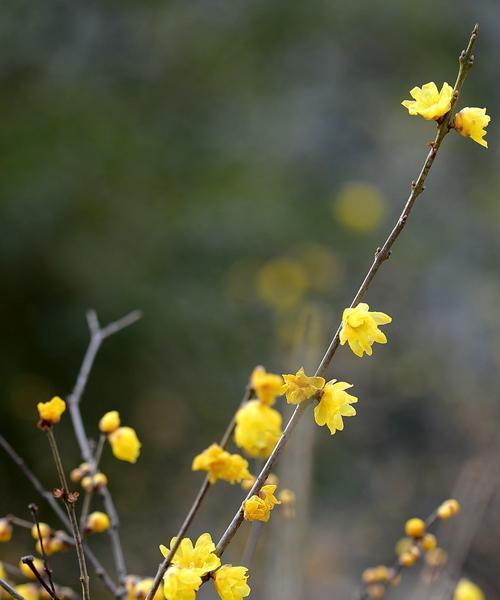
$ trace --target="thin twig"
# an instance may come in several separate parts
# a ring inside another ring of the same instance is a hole
[[[16,600],[25,600],[24,596],[23,596],[16,591],[8,582],[1,578],[0,579],[0,586]]]
[[[45,549],[45,545],[43,537],[41,533],[39,517],[38,512],[38,507],[35,503],[30,503],[28,507],[32,515],[34,523],[36,527],[42,555],[44,564],[44,569],[48,579],[49,585],[55,598],[55,586],[53,581],[52,572],[49,562],[47,554]]]
[[[56,501],[52,493],[45,489],[37,477],[26,464],[22,458],[0,433],[0,446],[19,468],[31,484],[37,493],[48,503],[63,525],[69,531],[71,527],[69,520],[61,507]],[[106,570],[89,547],[85,543],[84,547],[85,553],[96,574],[112,594],[116,596],[116,586]],[[11,521],[15,524],[23,526],[20,522],[22,520],[15,517],[16,521]],[[73,537],[68,537],[68,541],[74,545]],[[25,521],[26,522],[31,530],[31,523]]]
[[[56,440],[51,426],[45,429],[56,467],[62,489],[61,497],[66,507],[71,526],[77,554],[80,573],[80,578],[84,600],[90,600],[89,580],[81,536],[76,516],[75,505],[76,498],[70,493]]]
[[[53,600],[58,600],[55,590],[48,586],[36,567],[34,563],[34,557],[32,555],[21,557],[21,562],[29,567],[33,574],[40,584],[46,591]]]
[[[178,532],[175,541],[164,560],[160,564],[151,588],[144,600],[152,600],[160,584],[162,579],[171,563],[174,556],[182,540],[185,536],[194,518],[197,513],[206,494],[210,486],[208,476],[206,476],[191,507]],[[234,431],[236,423],[236,410],[220,441],[220,446],[225,449]],[[243,397],[238,408],[238,410],[250,399],[252,393],[251,378],[249,378]]]
[[[101,328],[96,312],[92,310],[87,313],[87,321],[90,333],[90,340],[81,365],[74,388],[67,400],[74,431],[78,442],[83,460],[90,465],[91,472],[95,474],[95,458],[92,452],[80,412],[80,403],[91,371],[97,354],[104,340],[112,335],[134,323],[142,317],[142,312],[134,311],[120,319]],[[110,527],[108,531],[111,543],[116,570],[120,585],[116,596],[123,599],[126,595],[125,581],[127,573],[124,556],[119,534],[119,520],[111,494],[106,485],[98,491],[103,500],[104,506],[110,520]]]
[[[80,516],[80,529],[84,530],[87,518],[90,508],[93,496],[94,489],[93,482],[88,491],[86,491],[82,504],[82,508]],[[93,477],[98,471],[99,465],[103,450],[106,439],[107,439],[105,434],[101,434],[99,439],[95,453],[93,468],[90,473],[90,476]]]
[[[451,114],[458,99],[464,80],[473,60],[472,49],[477,36],[478,28],[477,24],[472,32],[466,49],[461,54],[459,60],[459,71],[454,89],[449,112],[442,119],[438,126],[437,132],[426,159],[416,181],[412,182],[410,194],[396,224],[381,248],[377,249],[374,260],[350,306],[356,306],[363,298],[380,267],[390,256],[392,246],[404,229],[417,197],[424,191],[424,184],[443,140],[449,131]],[[258,493],[270,473],[273,466],[286,444],[294,428],[313,399],[298,405],[291,417],[275,447],[247,496],[245,500]],[[216,551],[217,555],[221,556],[237,531],[243,520],[243,508],[241,505],[233,519],[219,541]],[[339,345],[340,330],[342,325],[340,324],[327,350],[316,371],[315,375],[324,375],[330,365],[332,359]]]

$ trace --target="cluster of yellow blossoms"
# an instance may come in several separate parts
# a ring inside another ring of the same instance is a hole
[[[101,419],[99,423],[99,428],[102,434],[106,434],[114,456],[120,460],[135,463],[140,455],[141,444],[134,429],[126,426],[121,426],[121,420],[118,411],[114,410],[106,413]]]
[[[45,553],[49,555],[66,550],[69,546],[64,531],[54,531],[47,523],[39,522],[40,537],[37,526],[33,525],[31,532],[33,539],[36,540],[36,550],[41,556],[42,550],[40,540],[41,536]],[[0,542],[8,542],[12,539],[13,531],[13,527],[11,522],[8,517],[0,518]]]
[[[362,579],[366,587],[366,592],[369,598],[375,600],[384,598],[389,585],[398,585],[400,581],[402,568],[411,568],[425,553],[425,562],[432,569],[440,568],[446,563],[447,557],[445,551],[438,547],[438,542],[436,536],[428,531],[428,524],[436,518],[445,520],[457,515],[461,507],[456,499],[449,499],[442,503],[427,522],[419,518],[412,518],[406,521],[404,528],[405,536],[396,543],[397,568],[381,565],[367,569],[363,572]],[[480,600],[474,596],[470,599],[466,595],[457,596],[457,591],[453,600]]]
[[[244,566],[221,565],[220,559],[215,553],[215,546],[209,533],[204,533],[199,537],[194,546],[190,538],[183,538],[172,560],[172,565],[168,570],[164,578],[163,592],[166,600],[194,600],[205,576],[211,577],[219,597],[223,600],[241,600],[250,594],[250,588],[247,583],[247,570]],[[161,544],[160,551],[166,557],[170,550]],[[171,547],[176,543],[175,537],[171,541]]]
[[[419,115],[428,120],[440,121],[450,110],[453,96],[453,88],[445,82],[440,91],[434,82],[425,83],[421,88],[415,87],[409,92],[414,100],[406,100],[401,103],[408,110],[410,115]],[[456,114],[451,124],[456,131],[465,137],[469,137],[484,147],[489,147],[485,139],[486,129],[491,117],[486,114],[486,108],[466,107]]]

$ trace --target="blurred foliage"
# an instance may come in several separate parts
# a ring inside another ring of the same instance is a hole
[[[408,228],[368,295],[367,302],[395,318],[387,333],[390,343],[362,362],[343,349],[335,358],[334,375],[353,382],[360,401],[358,415],[334,440],[318,429],[308,573],[308,598],[344,593],[364,566],[390,556],[402,522],[412,513],[425,514],[450,491],[464,459],[488,446],[497,434],[500,343],[498,259],[500,214],[496,107],[500,103],[498,9],[495,0],[333,2],[225,1],[18,2],[0,4],[2,144],[0,268],[4,282],[0,314],[2,337],[0,427],[50,488],[55,482],[44,439],[35,429],[35,402],[70,392],[87,340],[84,311],[93,306],[105,323],[139,307],[145,319],[104,343],[83,402],[89,431],[106,410],[118,408],[145,442],[140,462],[134,467],[103,459],[122,518],[127,558],[134,572],[149,574],[158,561],[157,543],[166,543],[174,532],[201,478],[189,470],[192,457],[220,435],[254,365],[261,363],[278,372],[288,367],[306,311],[312,310],[327,340],[407,195],[433,133],[432,125],[408,116],[399,104],[412,86],[431,80],[454,82],[457,55],[475,21],[481,24],[476,66],[466,84],[462,104],[490,107],[489,151],[455,135],[447,139]],[[33,493],[12,465],[2,457],[0,515],[15,510],[25,517]],[[208,499],[194,533],[210,524],[216,538],[240,496],[233,488]],[[68,469],[79,461],[68,422],[60,430]],[[486,589],[500,589],[483,561],[469,574]],[[27,551],[25,539],[16,533],[11,562]],[[478,532],[476,554],[487,537]]]

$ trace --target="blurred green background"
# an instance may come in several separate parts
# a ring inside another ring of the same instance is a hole
[[[107,410],[119,408],[124,423],[135,426],[144,445],[137,466],[116,462],[108,451],[102,461],[123,522],[122,533],[130,573],[153,574],[160,557],[156,546],[174,534],[203,477],[190,471],[192,456],[219,438],[255,364],[277,372],[316,365],[375,252],[393,225],[435,133],[432,124],[408,115],[400,104],[415,84],[456,80],[457,57],[476,21],[481,25],[476,64],[465,86],[460,106],[486,106],[493,119],[488,131],[489,151],[457,135],[448,136],[407,229],[367,295],[368,304],[393,316],[388,344],[361,360],[344,348],[336,355],[331,375],[355,384],[359,416],[347,422],[345,431],[331,439],[326,429],[314,428],[314,455],[311,460],[312,429],[303,431],[305,443],[291,450],[282,481],[299,471],[296,545],[282,543],[292,521],[280,521],[260,542],[251,579],[257,597],[279,598],[286,577],[297,579],[293,597],[298,599],[351,597],[363,567],[390,560],[406,517],[427,514],[452,492],[467,460],[490,452],[498,439],[500,343],[499,303],[500,216],[497,129],[500,7],[495,0],[331,2],[224,1],[19,2],[0,4],[1,76],[0,266],[3,284],[0,315],[2,338],[0,428],[50,489],[56,482],[45,438],[36,428],[35,402],[70,393],[88,339],[84,311],[95,307],[103,324],[139,307],[145,318],[104,343],[82,404],[87,425],[95,434],[99,417]],[[498,505],[484,492],[490,507],[475,528],[461,569],[485,588],[489,598],[500,598],[496,564],[500,550]],[[241,492],[222,483],[211,494],[191,532],[220,535],[240,501]],[[38,498],[4,455],[0,460],[0,515],[13,512],[27,519],[27,503]],[[33,549],[28,536],[17,531],[12,544],[0,547],[0,558],[12,562]],[[80,460],[68,418],[58,430],[68,469]],[[276,566],[270,558],[286,551],[304,557],[301,569]],[[57,557],[53,565],[72,583],[73,556]],[[247,527],[228,551],[230,561],[239,562]],[[106,537],[93,543],[105,563],[112,565]],[[394,597],[409,598],[408,592],[394,590]],[[52,520],[45,505],[41,517]]]

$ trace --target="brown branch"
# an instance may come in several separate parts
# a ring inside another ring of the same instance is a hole
[[[62,492],[60,495],[66,507],[71,526],[77,554],[80,573],[80,580],[82,588],[82,592],[84,600],[90,600],[89,580],[81,536],[76,516],[75,505],[75,494],[70,494],[61,458],[53,431],[51,426],[45,429],[47,435],[59,478],[62,490],[55,490]]]
[[[49,585],[52,591],[54,598],[55,596],[55,586],[53,581],[52,572],[49,562],[47,554],[45,549],[45,545],[43,537],[41,533],[39,517],[38,511],[38,507],[35,503],[30,503],[28,507],[32,515],[34,523],[36,527],[42,555],[44,564],[44,569],[48,579]]]
[[[356,306],[363,298],[380,267],[390,256],[392,247],[406,225],[412,209],[417,198],[424,191],[424,184],[443,140],[449,131],[451,115],[459,96],[464,80],[473,60],[472,51],[478,32],[477,24],[472,32],[466,49],[461,54],[459,60],[459,71],[455,85],[449,112],[440,120],[435,138],[416,181],[412,183],[409,197],[396,224],[381,248],[377,249],[374,260],[363,281],[350,306]],[[245,499],[245,500],[258,493],[287,442],[294,428],[312,401],[312,399],[297,406],[274,449]],[[221,556],[237,531],[243,520],[243,509],[242,504],[230,524],[222,536],[217,546],[216,553]],[[324,375],[326,372],[339,345],[340,330],[342,325],[340,324],[327,350],[316,371],[315,375]]]
[[[67,530],[71,530],[71,523],[61,507],[56,501],[52,493],[46,490],[22,458],[0,433],[0,446],[19,468],[31,484],[35,490],[50,506],[61,522]],[[96,574],[103,582],[106,587],[113,595],[117,596],[117,589],[115,584],[100,562],[88,546],[84,544],[85,553]],[[15,525],[31,529],[31,523],[18,518],[11,515],[9,517]],[[73,537],[68,537],[68,542],[74,544]]]
[[[74,431],[78,442],[83,460],[90,465],[91,473],[96,472],[95,460],[83,422],[80,410],[80,403],[97,354],[104,340],[112,335],[134,323],[142,317],[142,312],[134,311],[120,319],[101,328],[96,311],[88,311],[87,320],[90,333],[90,340],[81,365],[74,388],[67,400]],[[116,595],[123,599],[126,595],[125,581],[127,573],[124,556],[119,534],[119,520],[111,494],[106,485],[99,490],[106,511],[110,519],[110,527],[108,531],[111,543],[116,570],[120,585]]]
[[[163,577],[171,563],[174,556],[182,540],[185,536],[194,518],[197,513],[206,494],[210,486],[208,476],[206,476],[191,507],[180,528],[176,536],[176,540],[165,558],[160,564],[151,588],[144,600],[150,600],[154,597]],[[236,424],[236,411],[226,429],[220,441],[220,446],[225,449],[231,438]],[[252,393],[251,378],[249,378],[243,397],[238,408],[238,410],[250,399]]]
[[[30,555],[21,558],[21,562],[29,567],[33,574],[40,584],[45,590],[53,600],[58,600],[55,590],[46,583],[42,576],[39,572],[34,563],[34,556]]]

